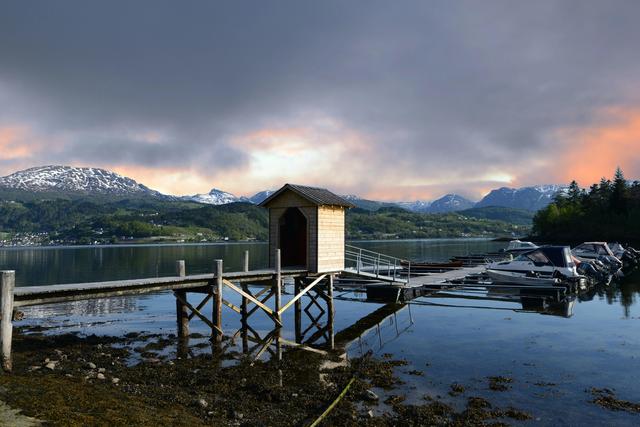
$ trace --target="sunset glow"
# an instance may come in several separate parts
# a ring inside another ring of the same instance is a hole
[[[628,177],[636,178],[640,177],[640,109],[625,109],[611,108],[601,114],[602,122],[579,129],[560,131],[560,138],[563,142],[563,154],[556,163],[558,172],[557,177],[564,182],[574,179],[587,188],[590,184],[597,182],[603,177],[610,178],[617,167],[621,167]]]

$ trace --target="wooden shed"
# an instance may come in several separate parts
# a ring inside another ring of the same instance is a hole
[[[345,210],[355,206],[341,197],[325,189],[291,184],[286,184],[281,188],[272,194],[259,205],[269,209],[269,257],[271,266],[275,265],[276,248],[281,250],[281,267],[302,267],[314,273],[320,273],[344,270],[345,228]]]

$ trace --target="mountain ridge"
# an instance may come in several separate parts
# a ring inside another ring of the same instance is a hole
[[[132,179],[102,168],[47,165],[22,170],[0,178],[0,198],[23,197],[90,197],[94,196],[122,198],[131,197],[146,197],[167,200],[176,200],[201,204],[220,205],[239,202],[258,204],[272,194],[273,190],[260,191],[250,197],[238,196],[214,187],[207,193],[197,194],[189,196],[176,196],[168,195],[152,189]],[[491,191],[477,203],[452,192],[434,200],[424,200],[388,202],[365,199],[353,194],[342,196],[364,210],[374,211],[388,207],[399,207],[411,212],[422,213],[445,213],[492,206],[526,210],[534,212],[547,206],[559,191],[565,191],[566,186],[550,184],[517,188],[503,187]]]

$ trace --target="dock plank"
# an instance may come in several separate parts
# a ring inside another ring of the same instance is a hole
[[[216,278],[216,274],[207,274],[150,278],[125,280],[36,286],[23,286],[14,288],[15,307],[22,306],[113,296],[133,295],[170,290],[195,289],[210,285]],[[236,272],[229,272],[222,275],[225,279],[236,282],[258,282],[271,280],[277,271],[270,269],[259,270]],[[286,277],[300,277],[308,274],[308,270],[292,269],[282,269],[282,275]]]

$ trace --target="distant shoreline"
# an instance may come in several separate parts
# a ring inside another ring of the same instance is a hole
[[[27,245],[5,246],[0,246],[0,250],[19,249],[49,249],[82,248],[100,248],[123,247],[141,247],[164,246],[210,246],[251,244],[268,244],[267,240],[249,240],[245,241],[228,241],[206,242],[160,242],[156,243],[142,242],[138,243],[132,242],[128,242],[104,244],[47,245]],[[454,240],[507,242],[516,238],[511,238],[508,240],[501,240],[504,238],[488,237],[459,237],[454,237],[423,238],[413,239],[347,239],[346,242],[400,242],[423,241],[443,241]]]

